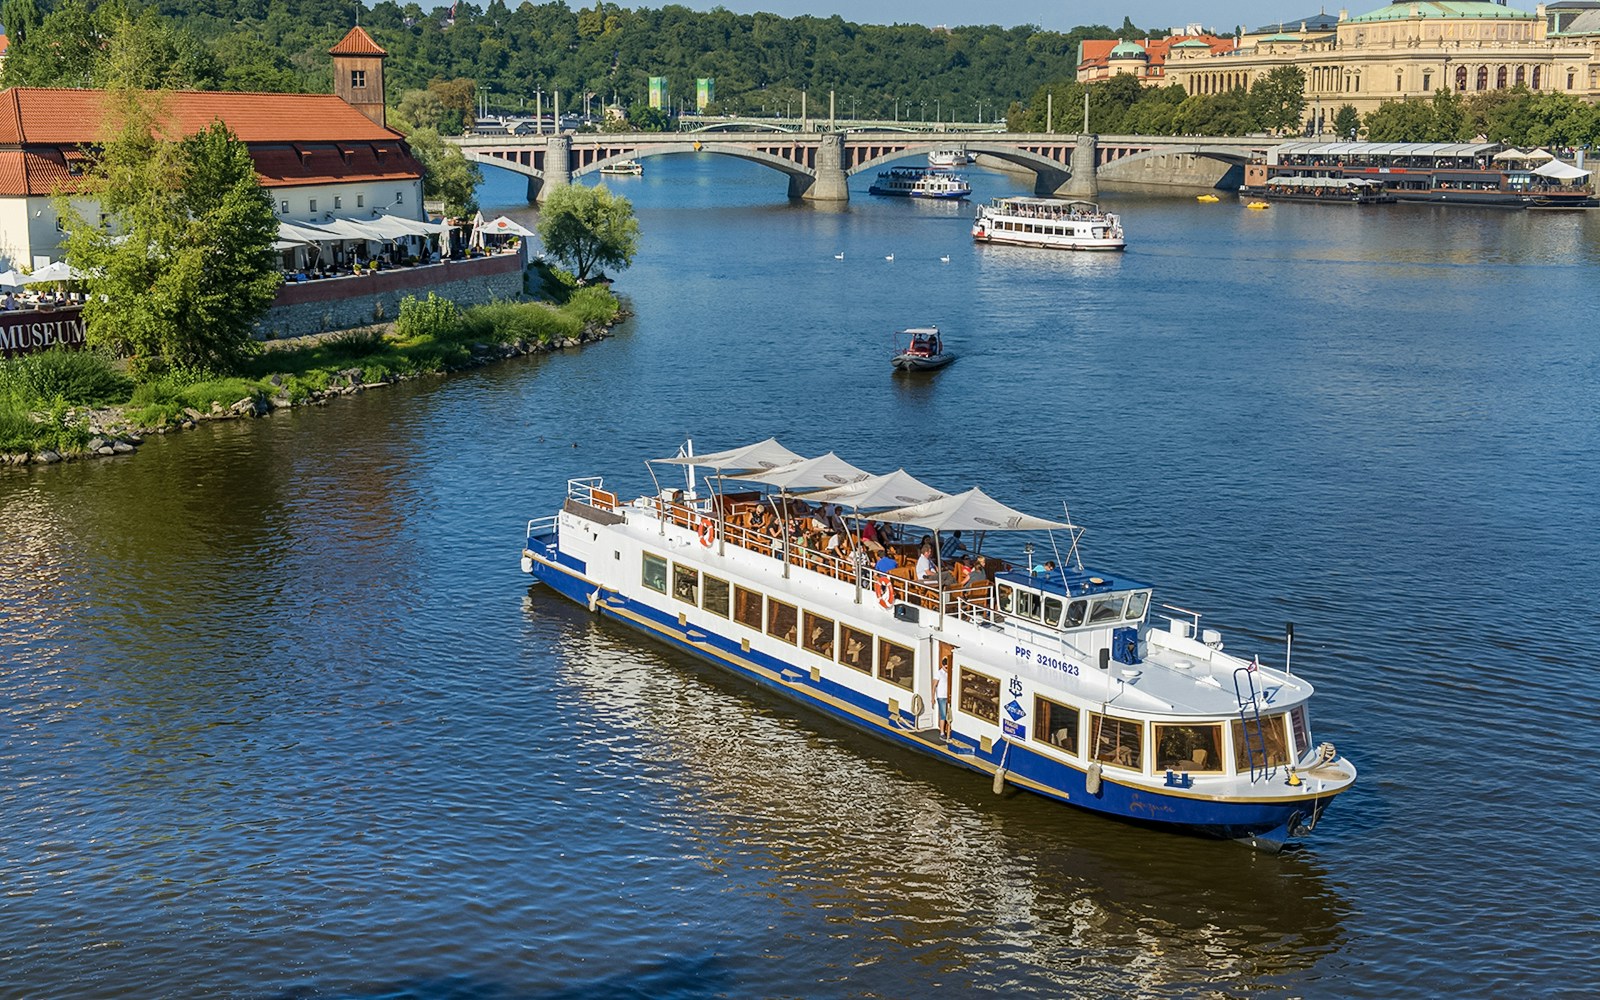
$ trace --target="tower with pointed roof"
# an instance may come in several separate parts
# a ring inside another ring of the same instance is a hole
[[[387,54],[364,29],[357,24],[328,52],[333,58],[334,93],[379,126],[386,126],[386,114],[383,63]]]

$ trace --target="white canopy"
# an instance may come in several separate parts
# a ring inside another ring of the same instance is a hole
[[[1531,161],[1534,160],[1550,160],[1555,158],[1553,154],[1541,147],[1534,150],[1527,154],[1526,158]]]
[[[757,482],[790,490],[801,490],[836,487],[872,478],[871,474],[844,461],[832,452],[815,458],[805,459],[774,468],[731,476],[730,480]]]
[[[1574,180],[1589,176],[1591,171],[1584,170],[1557,159],[1553,159],[1532,170],[1532,174],[1563,180]]]
[[[518,236],[527,238],[535,236],[533,232],[505,216],[501,216],[481,225],[479,232],[484,235]]]
[[[840,502],[859,509],[875,509],[911,506],[944,497],[944,493],[914,478],[902,468],[885,475],[874,476],[838,487],[807,494],[806,499],[815,502]]]
[[[331,235],[322,237],[324,239],[341,239],[385,241],[393,238],[366,224],[347,219],[328,219],[317,224],[316,228],[324,230]]]
[[[9,288],[15,288],[20,287],[23,283],[23,276],[12,269],[8,269],[0,273],[0,287]]]
[[[1506,162],[1522,162],[1527,161],[1531,155],[1513,147],[1514,148],[1508,148],[1496,154],[1491,158],[1495,161]]]
[[[311,226],[280,221],[279,226],[279,240],[300,243],[309,243],[333,241],[343,238],[337,234]]]
[[[890,523],[909,524],[935,531],[958,530],[985,531],[1016,531],[1072,528],[1070,524],[1031,516],[1016,510],[994,499],[976,487],[963,493],[877,514],[877,520]]]
[[[681,456],[651,460],[659,464],[686,466],[690,465],[701,466],[721,470],[746,470],[771,469],[800,461],[803,457],[783,447],[773,437],[754,444],[705,455]]]
[[[31,274],[23,277],[20,283],[29,285],[82,279],[83,275],[72,268],[64,261],[55,261],[40,268]]]

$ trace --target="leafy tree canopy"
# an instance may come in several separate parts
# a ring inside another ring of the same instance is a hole
[[[407,135],[409,147],[424,167],[424,198],[444,201],[444,214],[450,218],[467,218],[477,212],[476,190],[483,178],[479,165],[466,159],[459,147],[444,142],[436,130],[429,128],[416,128]]]
[[[593,187],[569,184],[554,189],[541,206],[537,230],[546,252],[569,267],[580,281],[588,279],[593,268],[608,266],[619,269],[629,267],[636,252],[639,228],[630,202],[603,186]]]
[[[67,261],[86,275],[90,296],[83,312],[90,342],[134,359],[136,372],[150,373],[176,368],[224,371],[249,352],[254,323],[272,301],[281,282],[272,247],[278,228],[271,201],[260,185],[249,151],[220,121],[193,136],[175,137],[166,133],[162,103],[142,91],[112,91],[107,100],[108,137],[87,176],[82,196],[96,203],[106,222],[85,217],[65,195],[56,202],[69,234],[63,244]]]

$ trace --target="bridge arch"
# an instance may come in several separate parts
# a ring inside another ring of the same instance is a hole
[[[744,121],[728,121],[708,124],[688,131],[692,133],[767,133],[794,134],[802,131],[798,126],[782,125],[777,123]]]
[[[1176,155],[1188,155],[1212,159],[1234,166],[1246,165],[1253,156],[1252,150],[1243,147],[1197,145],[1165,145],[1124,156],[1105,160],[1101,165],[1101,169],[1118,164],[1133,164],[1148,159]]]
[[[544,172],[536,168],[522,164],[513,159],[498,157],[482,151],[466,148],[462,148],[462,152],[465,158],[471,161],[501,168],[510,171],[541,181],[545,178]]]
[[[602,166],[630,159],[636,160],[674,154],[710,153],[748,160],[779,171],[791,177],[811,178],[815,173],[805,166],[772,154],[756,150],[722,147],[718,145],[705,146],[690,141],[680,143],[644,145],[594,162],[572,171],[571,176],[575,178],[598,172]]]

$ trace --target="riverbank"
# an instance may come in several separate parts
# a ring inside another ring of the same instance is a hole
[[[324,405],[334,399],[424,376],[460,371],[512,358],[575,348],[606,338],[627,312],[603,285],[574,289],[546,283],[558,301],[504,301],[464,309],[436,296],[406,302],[395,322],[269,342],[237,372],[223,377],[166,377],[135,384],[109,358],[90,352],[55,351],[0,363],[0,465],[45,464],[134,453],[147,436],[191,429],[206,421],[256,418],[297,406]]]

